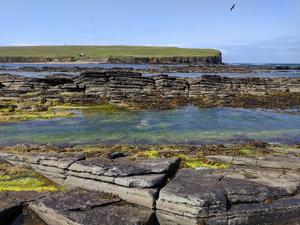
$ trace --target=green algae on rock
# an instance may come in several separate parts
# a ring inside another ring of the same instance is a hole
[[[180,158],[181,160],[181,166],[187,168],[197,168],[201,167],[213,169],[222,169],[229,168],[229,164],[225,163],[216,163],[208,160],[202,157],[196,157],[192,155],[184,154],[183,153],[179,154],[175,150],[173,154],[171,149],[169,152],[169,157]],[[149,150],[145,151],[142,151],[136,155],[141,157],[144,157],[143,156],[147,158],[152,159],[158,158],[163,156],[159,150]]]
[[[57,191],[61,189],[60,187],[59,187],[51,181],[50,181],[44,177],[33,171],[24,167],[11,166],[0,162],[0,192],[3,191],[11,191],[15,192],[24,191],[33,191],[42,192]]]
[[[204,158],[195,157],[183,154],[178,154],[180,155],[176,155],[182,160],[183,167],[190,168],[201,168],[199,167],[214,169],[224,169],[229,168],[229,164],[227,163],[216,163],[208,160]]]
[[[40,112],[24,112],[20,111],[8,113],[6,112],[0,112],[0,123],[14,122],[30,120],[41,119],[51,119],[59,117],[72,117],[74,114],[70,112],[58,111],[48,110],[50,111]]]
[[[0,107],[0,123],[5,123],[23,121],[41,119],[51,119],[61,117],[70,117],[75,116],[73,112],[67,110],[50,108],[50,104],[49,103],[45,104],[40,104],[40,101],[26,102],[28,101],[15,101],[11,100],[9,101],[0,101],[0,106],[2,103],[2,107]]]

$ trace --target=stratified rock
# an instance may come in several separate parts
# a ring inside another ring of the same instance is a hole
[[[153,215],[153,211],[150,209],[124,202],[120,198],[103,193],[74,190],[72,191],[57,193],[46,197],[39,201],[30,204],[30,208],[42,219],[49,225],[97,225],[104,224],[117,225],[121,224],[128,225],[135,225],[139,224],[148,225],[154,225],[155,219]]]
[[[67,171],[68,167],[77,161],[85,159],[85,156],[81,154],[68,154],[64,153],[60,154],[44,154],[46,153],[40,154],[18,154],[4,153],[0,153],[0,157],[10,163],[17,166],[29,166],[36,171],[41,173],[48,178],[61,185],[64,185],[65,180],[67,176]]]
[[[106,182],[103,182],[91,179],[83,178],[72,176],[69,175],[66,180],[65,185],[69,186],[70,187],[77,187],[88,190],[97,191],[104,191],[110,193],[116,194],[126,201],[129,202],[139,205],[145,206],[149,208],[153,208],[158,195],[158,188],[130,188],[117,185]]]
[[[0,94],[2,99],[9,99],[13,98],[20,101],[36,101],[41,99],[50,99],[67,103],[94,104],[120,104],[132,106],[137,106],[141,108],[172,108],[183,105],[193,104],[203,106],[255,107],[270,108],[281,108],[300,105],[300,78],[232,78],[226,77],[205,75],[201,77],[191,78],[186,78],[172,77],[167,75],[151,76],[144,76],[140,73],[129,70],[112,70],[87,71],[78,76],[73,77],[66,75],[49,76],[45,78],[31,78],[6,74],[0,76]]]
[[[91,190],[107,192],[119,195],[123,199],[129,202],[145,206],[151,208],[155,207],[155,201],[158,195],[159,188],[166,182],[167,178],[171,176],[175,171],[178,165],[179,161],[175,159],[138,159],[135,161],[129,160],[125,157],[120,159],[112,160],[110,161],[102,159],[90,159],[76,162],[69,167],[68,177],[65,182],[65,185],[73,187],[78,187]]]
[[[101,175],[111,177],[121,177],[138,175],[149,174],[154,174],[167,173],[173,165],[178,160],[174,159],[164,159],[159,158],[155,159],[138,159],[134,161],[126,159],[119,159],[111,161],[106,161],[103,159],[88,159],[83,161],[79,161],[75,163],[70,166],[69,170],[73,171],[90,173],[96,175]]]
[[[123,199],[129,202],[149,207],[154,208],[159,189],[164,185],[168,178],[174,174],[179,164],[179,159],[138,159],[133,161],[128,158],[119,158],[114,160],[100,159],[85,159],[84,155],[72,154],[22,154],[0,153],[0,157],[14,165],[23,166],[29,166],[38,172],[57,183],[63,185],[91,190],[107,192],[119,195]]]
[[[300,173],[295,171],[278,170],[254,168],[242,168],[239,167],[225,170],[207,170],[195,171],[186,169],[179,171],[175,178],[168,183],[160,192],[159,198],[156,205],[158,219],[161,225],[174,224],[182,225],[193,224],[222,224],[226,225],[241,224],[293,224],[294,218],[300,217],[300,198],[294,196],[300,189]]]
[[[164,224],[163,215],[166,215],[166,221],[169,216],[175,218],[176,216],[188,221],[185,223],[176,220],[172,222],[179,224],[197,224],[199,217],[199,219],[208,217],[210,213],[226,212],[228,205],[227,206],[226,192],[218,181],[220,178],[217,176],[208,176],[208,172],[194,172],[194,171],[185,169],[178,172],[175,178],[166,185],[160,192],[159,198],[156,205],[158,212],[160,223]]]
[[[283,169],[300,170],[300,158],[298,157],[261,157],[257,158],[251,157],[226,156],[206,156],[209,160],[225,162],[230,163],[236,165],[259,166],[258,167],[266,168]]]
[[[132,187],[147,188],[158,187],[162,184],[166,177],[166,174],[154,174],[138,175],[134,176],[118,177],[102,176],[90,174],[91,173],[79,172],[70,171],[69,170],[68,175],[77,177],[90,179],[116,184],[122,186],[131,188]]]

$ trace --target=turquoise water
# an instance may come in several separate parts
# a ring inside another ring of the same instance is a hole
[[[205,109],[190,106],[173,110],[134,111],[124,110],[109,111],[98,109],[76,111],[77,116],[73,118],[59,118],[48,120],[40,120],[12,123],[0,124],[0,145],[10,145],[18,143],[42,143],[65,144],[122,143],[127,144],[133,143],[138,144],[196,144],[219,143],[232,143],[247,140],[259,140],[271,142],[276,142],[284,144],[300,143],[300,116],[299,111],[293,112],[280,112],[244,109],[216,108]]]

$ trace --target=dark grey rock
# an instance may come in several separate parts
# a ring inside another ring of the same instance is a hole
[[[143,207],[130,204],[120,200],[119,198],[107,195],[102,193],[75,190],[64,193],[58,193],[47,197],[39,201],[30,204],[30,208],[49,225],[93,225],[106,224],[117,225],[121,224],[128,225],[136,225],[140,224],[151,225],[155,222],[152,210]]]
[[[108,176],[113,177],[117,177],[132,176],[137,175],[150,174],[167,173],[174,165],[178,163],[178,159],[140,159],[133,161],[121,158],[116,160],[110,161],[105,161],[102,159],[88,159],[83,161],[79,161],[73,164],[69,168],[69,170],[77,172],[85,172],[90,173],[96,175]]]
[[[156,206],[158,219],[161,225],[167,225],[171,224],[184,225],[190,224],[233,225],[243,224],[247,225],[258,224],[299,224],[296,218],[300,218],[300,198],[297,194],[300,189],[300,173],[295,171],[254,168],[237,167],[232,169],[220,170],[203,170],[199,171],[187,170],[183,170],[179,171],[175,178],[168,183],[160,192]]]
[[[125,157],[128,155],[122,152],[114,152],[112,153],[108,156],[112,159],[115,159]]]

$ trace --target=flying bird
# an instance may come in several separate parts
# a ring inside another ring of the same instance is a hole
[[[230,12],[234,9],[236,4],[232,4],[234,5],[230,8]]]

